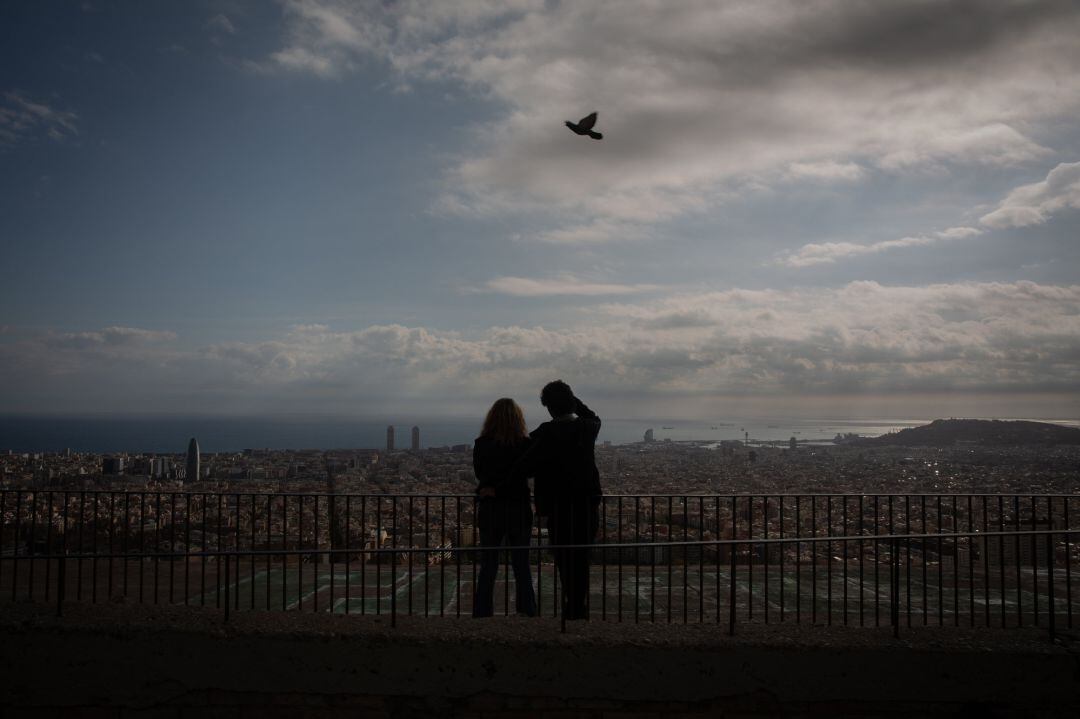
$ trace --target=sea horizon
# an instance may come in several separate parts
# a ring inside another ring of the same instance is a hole
[[[422,448],[470,444],[479,432],[481,422],[478,418],[444,417],[389,419],[296,414],[254,415],[93,414],[0,414],[0,452],[61,452],[66,450],[96,453],[184,453],[189,438],[196,437],[203,452],[212,453],[260,449],[291,450],[384,449],[388,424],[396,427],[396,449],[409,448],[411,426],[420,426]],[[867,438],[929,423],[938,417],[732,417],[713,420],[658,418],[605,418],[598,442],[625,444],[642,440],[646,430],[652,429],[655,440],[718,442],[726,440],[777,442],[793,438],[802,443],[826,443],[839,434],[853,433]],[[1053,417],[995,417],[965,417],[963,418],[1038,421],[1080,428],[1080,419]]]

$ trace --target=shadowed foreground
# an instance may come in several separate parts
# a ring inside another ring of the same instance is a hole
[[[473,716],[632,717],[659,713],[689,716],[1076,716],[1080,711],[1080,647],[1068,635],[1052,645],[1043,630],[910,629],[894,640],[888,630],[803,626],[747,626],[732,638],[716,626],[573,623],[560,635],[556,620],[505,618],[487,620],[400,618],[392,629],[387,618],[273,613],[235,614],[226,625],[218,611],[122,605],[69,605],[62,619],[43,606],[6,603],[0,623],[0,649],[6,669],[2,699],[6,716],[199,716],[211,711],[217,716]]]

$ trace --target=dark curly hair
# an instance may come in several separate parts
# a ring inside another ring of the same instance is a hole
[[[573,412],[575,405],[573,392],[569,385],[561,380],[554,380],[543,387],[540,398],[541,402],[553,417],[564,415]]]

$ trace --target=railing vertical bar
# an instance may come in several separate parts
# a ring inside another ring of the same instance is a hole
[[[1021,548],[1021,539],[1019,534],[1015,534],[1013,543],[1015,552],[1014,556],[1016,585],[1017,609],[1017,622],[1020,627],[1024,626],[1023,615],[1022,597]],[[1017,532],[1021,530],[1020,503],[1019,495],[1014,495],[1013,500],[1013,511],[1014,527]]]
[[[1072,534],[1065,534],[1065,541],[1066,590],[1067,624],[1067,628],[1072,629],[1073,625],[1072,595],[1071,580],[1071,566]],[[1067,530],[1071,529],[1069,518],[1069,502],[1071,498],[1066,496],[1062,498],[1064,506],[1063,511],[1064,528]]]
[[[999,553],[1000,597],[1001,623],[1002,628],[1006,627],[1007,616],[1007,612],[1005,600],[1006,588],[1005,561],[1004,555],[1005,551],[1004,544],[1006,538],[1002,535],[998,535],[998,542]],[[1004,532],[1004,498],[998,495],[998,532]]]
[[[953,600],[954,626],[959,626],[959,599],[960,595],[959,578],[959,561],[960,557],[959,548],[959,530],[958,499],[955,493],[952,497],[952,509],[953,547]]]
[[[801,495],[796,495],[795,499],[796,503],[795,512],[795,536],[796,540],[795,544],[796,554],[796,624],[801,623],[802,598],[801,597],[801,585],[802,575],[801,571],[802,543],[797,540],[802,536],[801,529]]]
[[[156,492],[155,523],[154,546],[153,560],[154,562],[154,605],[159,604],[160,566],[159,560],[160,548],[161,520],[161,502],[162,492]]]
[[[848,626],[848,542],[846,539],[842,541],[842,547],[843,569],[842,573],[843,589],[842,595],[843,613],[843,625]],[[848,536],[848,498],[845,496],[841,496],[843,504],[842,511],[843,536]]]
[[[146,552],[146,523],[145,519],[146,515],[146,493],[142,491],[139,495],[139,553],[140,555],[138,559],[139,599],[141,605],[144,601],[144,568]]]
[[[859,522],[858,526],[859,540],[859,623],[860,627],[865,626],[865,568],[864,564],[865,550],[865,495],[860,494],[858,500]]]
[[[28,545],[29,564],[27,596],[29,600],[33,600],[34,581],[36,558],[35,560],[37,537],[36,527],[37,521],[37,491],[31,492],[30,519],[30,531]],[[96,602],[96,571],[95,576],[93,597],[93,601]],[[95,518],[95,541],[96,537],[97,522]],[[96,540],[95,543],[95,557],[94,561],[96,566]]]
[[[413,612],[413,554],[410,550],[408,554],[408,616],[412,616]],[[406,544],[410,549],[413,545],[414,527],[414,503],[413,496],[409,494],[408,501],[408,523],[409,539]]]
[[[218,562],[220,565],[222,557],[224,560],[224,621],[228,622],[230,615],[230,563],[231,557],[229,553],[225,552],[223,557],[219,553]]]
[[[601,619],[606,622],[607,614],[607,567],[609,554],[606,547],[607,543],[607,500],[607,496],[601,496],[600,514],[601,522],[600,528],[601,534],[601,543],[604,547],[601,552]]]
[[[771,546],[766,542],[762,543],[763,553],[763,607],[764,623],[769,624],[769,557]],[[762,531],[764,540],[768,540],[769,518],[769,498],[767,494],[763,496],[763,514]]]
[[[667,621],[670,625],[672,617],[672,590],[672,577],[674,548],[669,545],[666,549],[668,570],[667,583]],[[667,528],[667,536],[669,541],[673,538],[672,527],[673,497],[669,495],[667,512],[668,517]]]
[[[911,627],[911,580],[912,568],[911,543],[909,539],[905,543],[906,574],[905,577],[906,593],[905,610],[907,626]],[[906,534],[911,534],[911,518],[910,495],[905,495],[905,520]]]
[[[730,546],[731,550],[730,555],[730,566],[729,570],[730,574],[729,605],[729,622],[728,635],[733,636],[735,631],[736,611],[736,559],[738,547],[734,544]],[[732,537],[734,540],[735,530],[734,520],[736,516],[733,511],[732,518],[733,523],[732,532]]]
[[[383,571],[387,554],[380,552],[374,554],[376,560],[375,573],[375,615],[382,615],[383,595]],[[375,545],[376,549],[384,549],[383,535],[385,531],[384,520],[384,510],[383,505],[384,497],[375,497],[373,518],[372,518],[373,530],[376,536]],[[394,546],[395,539],[387,535],[390,548]]]
[[[170,518],[169,525],[170,529],[169,550],[170,554],[169,569],[169,605],[175,604],[175,565],[177,560],[175,555],[176,547],[175,535],[176,531],[177,503],[177,492],[172,492],[170,496]]]
[[[256,607],[256,582],[257,570],[256,566],[257,530],[257,519],[256,497],[255,493],[250,493],[250,519],[251,527],[250,548],[251,552],[250,561],[250,572],[251,576],[250,587],[250,610],[254,611]],[[269,576],[265,580],[269,582]]]
[[[1056,561],[1054,558],[1054,546],[1053,534],[1045,534],[1045,544],[1047,560],[1047,580],[1048,596],[1047,619],[1049,636],[1052,642],[1056,637],[1056,614],[1055,591],[1055,577]],[[1048,513],[1052,512],[1052,508],[1048,506]]]
[[[122,541],[122,550],[124,554],[123,565],[123,595],[125,599],[129,596],[129,559],[128,554],[130,530],[130,493],[124,491],[124,531]],[[64,492],[64,543],[66,549],[68,493]]]
[[[920,540],[922,587],[922,604],[923,624],[925,627],[928,623],[928,594],[927,571],[927,539],[924,538]],[[922,534],[929,534],[927,523],[927,510],[926,495],[924,494],[920,497],[921,507],[921,522]]]
[[[272,556],[269,551],[272,547],[272,528],[273,506],[273,496],[269,492],[266,497],[266,510],[265,514],[266,524],[266,547],[267,551],[266,558],[265,580],[266,600],[266,611],[270,611],[272,606],[271,582],[272,568]]]
[[[312,496],[314,506],[312,519],[313,529],[313,548],[315,552],[312,556],[313,575],[312,579],[313,601],[313,613],[318,613],[319,579],[319,571],[321,567],[323,555],[320,551],[319,538],[319,495]],[[331,596],[331,606],[332,604],[332,594]]]
[[[366,596],[367,592],[366,581],[366,575],[367,555],[361,551],[361,615],[366,615]],[[367,535],[366,524],[367,513],[366,509],[367,499],[366,495],[361,495],[361,549],[367,548],[366,539]],[[376,520],[373,541],[373,549],[379,549],[381,542],[378,530],[378,523]],[[375,572],[377,577],[381,567],[382,555],[376,551],[373,555],[377,561]],[[378,588],[376,594],[376,609],[378,609]],[[445,503],[444,505],[444,521],[445,519]]]
[[[190,536],[192,515],[191,499],[193,495],[189,493],[184,493],[185,518],[184,571],[184,605],[187,606],[189,602],[190,559],[189,554],[191,550]]]
[[[899,544],[898,540],[892,539],[890,543],[889,563],[890,571],[890,623],[892,627],[894,638],[898,638],[900,624],[899,609],[900,587],[900,571]],[[892,504],[892,498],[890,494],[890,511]]]
[[[445,567],[447,558],[445,552],[440,558],[440,606],[439,615],[444,617],[445,609]],[[446,548],[446,498],[444,494],[441,499],[440,547]],[[539,590],[539,551],[538,554],[538,613],[539,615],[540,597],[542,594]]]
[[[718,543],[715,547],[716,551],[715,556],[716,561],[715,576],[716,625],[719,625],[721,620],[721,579],[720,574],[721,550],[723,545]],[[716,538],[718,542],[723,541],[723,536],[721,528],[721,499],[718,494],[715,498],[716,526]]]
[[[207,535],[206,528],[206,516],[211,513],[206,502],[206,492],[200,493],[200,508],[203,522],[202,543],[202,555],[199,559],[200,586],[199,591],[199,600],[201,608],[206,606],[206,539]]]
[[[874,539],[874,614],[875,618],[874,623],[875,627],[880,627],[880,540]],[[880,534],[880,495],[873,495],[874,501],[874,533],[875,537]]]
[[[4,532],[6,521],[6,510],[8,491],[0,491],[0,585],[2,585],[4,562]],[[15,582],[14,577],[12,581],[14,586]],[[15,541],[17,548],[17,535]]]
[[[780,623],[784,622],[785,618],[785,577],[784,564],[786,552],[786,545],[782,540],[779,545],[778,567],[779,579],[779,607]],[[779,511],[778,538],[784,540],[784,524],[785,520],[784,503],[784,495],[780,494],[778,498],[779,502],[778,513]]]
[[[750,541],[748,545],[748,582],[747,617],[749,621],[753,621],[753,581],[754,559],[753,526],[754,510],[753,512],[754,498],[751,494],[747,499],[747,537]]]
[[[641,558],[640,535],[641,526],[640,517],[640,497],[634,496],[635,516],[635,544],[637,545],[634,550],[635,564],[635,623],[639,623],[640,587],[640,572]]]
[[[351,513],[352,495],[346,495],[345,500],[346,505],[345,512],[346,517],[345,522],[345,562],[346,566],[345,573],[345,593],[344,612],[347,616],[350,612],[351,598],[351,563],[352,559],[351,544],[352,532]]]
[[[397,508],[399,496],[393,495],[389,498],[391,503],[391,532],[390,536],[391,554],[390,599],[391,625],[396,627],[396,608],[397,584],[396,565],[399,543],[397,527],[398,527]]]
[[[85,516],[86,492],[82,491],[79,498],[79,513],[77,529],[77,540],[78,544],[76,566],[76,600],[81,602],[82,596],[82,573],[84,552],[83,535]],[[20,509],[17,509],[16,520],[16,558],[18,555],[18,525],[22,494],[21,492],[17,495],[20,502]],[[13,583],[13,599],[15,588]]]
[[[456,616],[460,617],[461,613],[461,551],[455,552],[456,568],[456,584],[455,588],[456,596]],[[461,517],[461,498],[456,496],[455,508],[456,546],[462,547],[463,527]]]
[[[737,524],[738,520],[737,505],[737,497],[733,495],[731,499],[730,519],[731,523],[731,540],[737,538]],[[732,567],[736,561],[738,547],[732,543],[729,547]],[[734,591],[734,573],[732,570],[732,576],[731,580],[732,584],[731,603],[730,611],[735,612]],[[732,617],[731,622],[731,630],[733,633],[734,627],[734,620]]]
[[[624,550],[621,547],[618,551],[618,577],[617,581],[618,587],[617,600],[618,622],[622,622],[623,616],[623,571],[622,567],[623,563],[622,559]],[[618,498],[617,535],[617,543],[621,546],[623,539],[623,498],[620,494]]]
[[[699,571],[698,575],[699,581],[698,591],[699,603],[699,623],[704,623],[704,563],[705,547],[702,545],[699,552]],[[699,495],[699,539],[705,541],[705,500],[704,495]]]
[[[49,602],[51,591],[51,569],[53,560],[51,559],[52,551],[53,515],[53,493],[50,489],[46,495],[47,506],[46,511],[47,526],[46,529],[46,554],[51,557],[46,560],[45,569],[45,601]],[[112,558],[113,552],[110,539],[110,547],[109,566],[110,574],[109,593],[111,598],[112,562]],[[110,492],[110,515],[112,511],[112,495]],[[0,511],[0,517],[4,514]]]
[[[817,541],[815,540],[810,542],[811,559],[811,623],[816,625],[817,621]],[[816,496],[811,494],[811,536],[816,538],[817,534],[816,515]]]
[[[215,607],[221,608],[222,592],[223,569],[220,553],[224,551],[224,531],[223,527],[224,519],[224,508],[223,503],[225,499],[224,495],[219,493],[216,500],[217,510],[217,525],[216,534],[218,555],[215,559]]]
[[[1037,536],[1033,533],[1030,537],[1030,546],[1032,561],[1032,584],[1033,606],[1033,622],[1034,626],[1039,626],[1039,611],[1038,568],[1039,564],[1037,554]],[[1037,502],[1036,498],[1033,494],[1030,498],[1031,512],[1031,528],[1033,531],[1037,529]]]
[[[60,560],[58,568],[58,601],[57,616],[60,616],[62,603],[66,597],[66,578],[68,546],[68,537],[69,513],[70,499],[69,494],[66,490],[63,494],[64,498],[63,523],[62,544],[61,552],[63,556]]]
[[[971,628],[976,625],[975,593],[976,593],[974,581],[975,549],[977,545],[976,537],[972,534],[967,537],[968,551],[969,597],[969,621]],[[968,532],[975,532],[975,523],[973,497],[968,494],[967,501],[968,523]],[[984,578],[985,583],[989,583],[988,573]]]
[[[17,599],[20,547],[20,538],[22,526],[22,514],[23,490],[18,488],[15,492],[16,499],[15,504],[13,528],[12,565],[11,588],[11,601],[15,603]],[[2,528],[3,520],[6,520],[6,513],[0,516],[0,534],[2,534]],[[82,548],[80,538],[79,552],[81,556]],[[0,558],[0,564],[4,563]]]
[[[650,621],[655,623],[656,593],[656,550],[655,543],[657,540],[657,534],[656,511],[655,507],[656,501],[656,495],[650,497],[650,513],[651,519],[650,542],[654,544],[650,548],[651,574],[651,591],[650,614]]]
[[[64,537],[65,550],[64,554],[60,557],[58,564],[58,577],[57,598],[56,617],[62,616],[62,610],[66,589],[66,525],[65,527],[65,539]]]
[[[540,517],[537,517],[535,529],[536,548],[536,572],[537,570],[536,591],[537,617],[543,616],[543,574],[542,570],[543,548],[543,529],[540,525]],[[550,533],[550,524],[546,518],[544,520],[548,525],[548,530]]]
[[[297,536],[297,552],[296,556],[297,568],[297,585],[298,599],[296,604],[297,610],[302,612],[303,608],[303,594],[304,590],[303,581],[304,580],[302,567],[304,557],[302,553],[304,546],[303,524],[304,503],[305,495],[301,493],[297,496],[298,504],[297,514],[298,520],[297,525],[298,529]]]
[[[942,498],[939,494],[937,497],[936,516],[937,527],[936,528],[938,536],[937,541],[938,585],[938,614],[939,626],[944,625],[944,595],[943,590],[944,586],[943,571],[944,560],[942,551],[943,547],[942,532]]]
[[[429,579],[431,563],[431,552],[425,552],[424,557],[424,616],[428,617],[430,613]],[[424,544],[425,548],[430,548],[430,506],[429,495],[424,495]]]
[[[287,516],[288,508],[288,501],[289,495],[283,492],[281,493],[282,504],[281,545],[282,543],[281,570],[282,592],[281,596],[282,612],[287,609],[287,587],[288,579],[287,556],[288,546],[287,548],[288,520]]]
[[[503,582],[504,616],[509,616],[510,610],[510,581],[511,573],[510,552],[506,550],[500,550],[503,561]],[[510,503],[503,503],[504,527],[510,527]],[[477,563],[478,554],[474,554],[474,571],[473,576],[474,606],[475,602],[477,581]],[[475,500],[473,513],[475,533],[479,534],[478,513],[478,500]],[[506,546],[513,544],[509,539],[509,533],[506,531]]]
[[[239,493],[234,493],[233,498],[235,506],[235,519],[236,523],[235,544],[234,550],[237,552],[236,556],[234,572],[235,589],[233,598],[234,608],[238,611],[240,607],[240,592],[241,558],[240,554],[242,542],[241,541],[241,502]]]
[[[327,498],[328,514],[328,546],[330,551],[326,555],[329,574],[329,587],[328,612],[333,614],[335,609],[335,580],[337,555],[333,551],[340,548],[335,545],[335,539],[337,535],[336,515],[337,499],[336,494],[329,494]]]

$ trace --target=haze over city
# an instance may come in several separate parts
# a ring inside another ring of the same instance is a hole
[[[1075,419],[1080,371],[1080,127],[1080,14],[1069,1],[980,2],[368,3],[292,0],[281,2],[106,3],[6,2],[0,10],[0,230],[4,251],[0,304],[0,413],[314,414],[383,418],[476,417],[499,395],[519,398],[531,423],[543,417],[536,395],[545,381],[563,376],[606,417],[883,417],[988,416]],[[562,125],[594,111],[603,140],[577,136]]]

